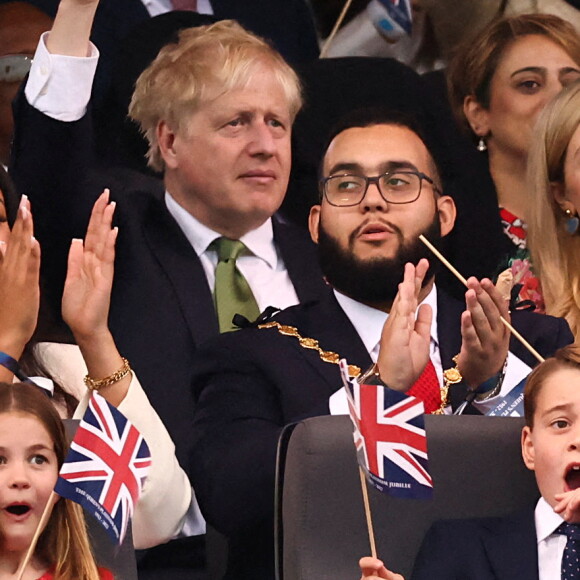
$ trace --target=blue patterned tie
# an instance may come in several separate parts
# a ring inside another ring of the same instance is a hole
[[[562,559],[561,574],[562,580],[580,580],[580,525],[575,524],[571,524],[564,522],[556,529],[555,533],[567,536],[567,541]]]

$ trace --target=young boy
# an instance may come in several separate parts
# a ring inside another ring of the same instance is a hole
[[[546,360],[531,373],[525,388],[524,404],[526,424],[522,432],[522,456],[527,467],[534,471],[541,497],[534,509],[507,517],[441,521],[434,524],[427,533],[415,562],[412,580],[447,580],[455,577],[470,580],[568,580],[580,578],[580,524],[580,502],[580,347],[572,345],[557,352],[554,357]],[[380,560],[364,557],[360,562],[363,580],[379,579],[403,580],[403,577],[388,570]]]

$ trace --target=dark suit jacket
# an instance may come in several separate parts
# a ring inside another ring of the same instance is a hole
[[[232,335],[224,335],[202,347],[197,355],[194,382],[196,405],[193,442],[190,466],[193,484],[203,512],[208,522],[230,538],[230,557],[229,570],[232,578],[273,578],[273,508],[275,459],[278,437],[283,426],[309,417],[328,414],[328,398],[342,385],[338,365],[321,361],[318,351],[302,347],[297,338],[284,335],[273,329],[248,329]],[[371,360],[359,336],[329,290],[317,300],[284,310],[276,318],[279,322],[296,327],[303,338],[318,339],[320,348],[337,353],[363,369],[371,365]],[[516,311],[511,319],[515,327],[546,357],[557,349],[573,340],[565,320]],[[461,343],[460,320],[464,305],[439,292],[437,323],[443,368],[452,366],[451,358],[459,352]],[[531,366],[536,362],[513,341],[511,351]]]
[[[415,562],[412,580],[538,580],[538,559],[534,517],[534,510],[530,509],[522,513],[501,518],[487,518],[441,521],[434,524],[427,533]]]
[[[110,316],[110,326],[121,353],[129,359],[153,405],[164,422],[176,444],[178,459],[186,467],[194,400],[190,391],[192,358],[196,348],[204,341],[219,333],[211,291],[197,255],[166,208],[163,184],[157,180],[129,172],[106,173],[90,172],[91,162],[90,139],[91,123],[89,114],[76,123],[62,123],[47,117],[30,107],[22,95],[15,108],[16,130],[12,175],[20,192],[28,194],[31,200],[35,222],[35,234],[41,243],[43,255],[43,273],[48,282],[46,294],[58,310],[66,268],[66,257],[71,237],[84,237],[88,217],[95,198],[105,185],[110,187],[112,197],[117,200],[116,220],[119,230]],[[311,300],[323,287],[314,245],[302,231],[274,219],[274,236],[300,300]],[[272,289],[272,304],[276,305],[276,293]]]

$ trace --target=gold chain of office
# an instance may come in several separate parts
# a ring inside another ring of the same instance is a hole
[[[338,365],[341,358],[337,353],[323,350],[319,345],[318,339],[306,338],[301,336],[296,327],[281,324],[275,321],[271,321],[257,326],[260,329],[276,328],[280,334],[297,338],[299,343],[303,348],[317,351],[320,358],[323,362],[325,362]],[[350,378],[355,378],[359,376],[361,372],[360,366],[352,365],[348,365],[348,370]]]
[[[299,343],[303,348],[317,351],[321,360],[325,362],[338,365],[341,358],[337,353],[330,351],[326,351],[320,348],[318,340],[310,338],[305,338],[301,336],[296,327],[287,325],[283,325],[276,321],[272,321],[258,325],[258,329],[263,329],[276,328],[280,334],[297,338]],[[432,413],[434,414],[443,414],[445,408],[448,404],[448,392],[450,385],[460,382],[462,378],[456,366],[454,369],[449,369],[444,372],[444,384],[440,387],[441,399],[441,407]],[[348,365],[348,370],[350,378],[357,378],[361,373],[360,367],[353,365]],[[457,356],[452,359],[456,362]]]

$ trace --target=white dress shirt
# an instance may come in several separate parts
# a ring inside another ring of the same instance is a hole
[[[384,312],[363,304],[348,297],[335,290],[334,293],[337,300],[359,335],[373,362],[377,361],[379,351],[382,329],[389,315]],[[433,314],[433,320],[431,325],[430,356],[440,383],[443,384],[443,372],[437,333],[437,291],[434,284],[432,289],[421,303],[431,306]]]
[[[561,566],[563,555],[567,540],[565,535],[554,533],[558,526],[564,522],[564,521],[542,497],[538,502],[535,509],[535,524],[537,540],[539,580],[553,580],[561,578]]]
[[[240,238],[247,249],[236,261],[238,269],[246,279],[253,293],[261,312],[268,306],[274,306],[282,309],[297,304],[299,300],[279,251],[274,242],[272,222],[270,218],[258,228],[249,232]],[[168,210],[174,218],[192,246],[199,258],[207,278],[209,286],[213,291],[215,283],[215,270],[218,261],[217,252],[209,247],[214,240],[220,237],[220,234],[212,230],[200,222],[176,202],[167,191],[165,199]]]
[[[98,49],[91,43],[86,57],[78,57],[50,54],[46,47],[46,40],[48,33],[44,33],[41,37],[34,57],[25,90],[25,95],[28,103],[44,114],[59,121],[70,122],[78,120],[85,114],[91,94],[92,85],[98,61],[99,53]]]

